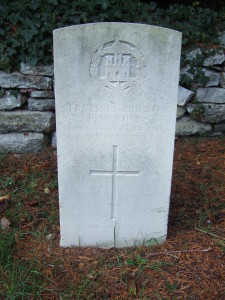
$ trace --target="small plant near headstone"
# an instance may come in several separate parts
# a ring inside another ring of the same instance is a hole
[[[209,80],[209,76],[208,78],[199,66],[198,68],[197,66],[196,71],[194,75],[194,79],[193,80],[195,85],[197,83],[198,86],[202,86],[205,87]]]
[[[192,83],[193,85],[193,80],[186,74],[181,74],[180,77],[180,85],[188,89],[193,90]]]
[[[125,263],[125,264],[129,266],[130,265],[131,265],[135,266],[140,267],[144,265],[146,265],[147,261],[144,257],[143,259],[139,254],[138,256],[127,260]]]
[[[193,100],[194,108],[192,112],[190,114],[193,119],[199,120],[203,122],[204,122],[205,107],[204,107],[202,103],[199,103],[196,97]]]

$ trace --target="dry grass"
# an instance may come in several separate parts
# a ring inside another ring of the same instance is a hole
[[[166,244],[156,246],[107,250],[92,248],[83,248],[63,249],[59,247],[58,198],[57,186],[56,157],[54,150],[50,149],[43,154],[19,155],[2,155],[0,162],[0,185],[1,189],[0,196],[9,195],[11,199],[1,203],[0,217],[6,217],[11,223],[9,230],[0,231],[0,249],[1,275],[0,284],[2,288],[0,292],[1,299],[185,299],[225,299],[225,221],[224,217],[225,209],[225,142],[224,138],[204,139],[189,139],[181,138],[176,141],[168,237]]]

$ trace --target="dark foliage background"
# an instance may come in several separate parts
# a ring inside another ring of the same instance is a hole
[[[206,7],[202,7],[198,1],[188,5],[180,4],[176,4],[171,0],[165,6],[164,1],[155,2],[134,0],[21,0],[12,0],[4,3],[0,3],[0,70],[10,71],[16,69],[21,61],[35,65],[38,63],[47,64],[52,62],[52,32],[54,29],[70,25],[97,22],[117,21],[122,22],[133,22],[150,24],[178,30],[183,33],[183,50],[199,45],[204,46],[210,43],[217,44],[218,42],[216,33],[221,30],[225,29],[225,6],[221,6],[219,10]],[[218,5],[222,3],[218,0]],[[185,0],[181,2],[188,2]]]
[[[181,4],[186,5],[186,6],[191,5],[194,3],[198,3],[200,6],[205,7],[211,8],[217,10],[221,9],[225,4],[224,5],[224,0],[213,0],[215,1],[209,0],[200,1],[186,0],[161,0],[155,1],[157,0],[153,1],[155,2],[161,7],[167,8],[171,5],[177,4]],[[146,3],[148,3],[152,1],[146,0],[142,1]]]

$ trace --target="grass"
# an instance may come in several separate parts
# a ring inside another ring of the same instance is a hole
[[[35,261],[29,261],[29,264],[23,261],[24,260],[15,259],[14,254],[16,251],[16,239],[20,238],[22,237],[18,237],[18,232],[15,231],[11,232],[1,232],[0,237],[0,268],[1,274],[0,281],[0,285],[2,288],[0,291],[0,295],[2,299],[28,299],[29,297],[33,297],[36,299],[40,299],[43,292],[45,283],[44,284],[43,276],[38,265]]]
[[[189,139],[180,138],[176,143],[169,222],[169,231],[167,241],[159,246],[154,239],[150,240],[147,246],[120,249],[76,248],[64,249],[59,247],[59,228],[58,195],[56,157],[54,150],[50,149],[43,154],[19,155],[0,155],[0,196],[9,195],[9,201],[0,205],[0,219],[4,217],[10,221],[10,228],[6,230],[0,230],[0,299],[162,299],[225,299],[225,270],[224,266],[225,250],[225,232],[224,228],[225,198],[224,186],[225,180],[225,160],[224,156],[225,142],[223,138],[205,139]]]

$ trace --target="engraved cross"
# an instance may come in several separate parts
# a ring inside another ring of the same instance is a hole
[[[113,146],[113,155],[112,170],[90,170],[90,175],[99,175],[112,176],[112,189],[111,208],[111,218],[112,220],[116,220],[116,214],[117,194],[117,176],[139,176],[140,171],[119,171],[117,170],[118,154],[118,146]]]

